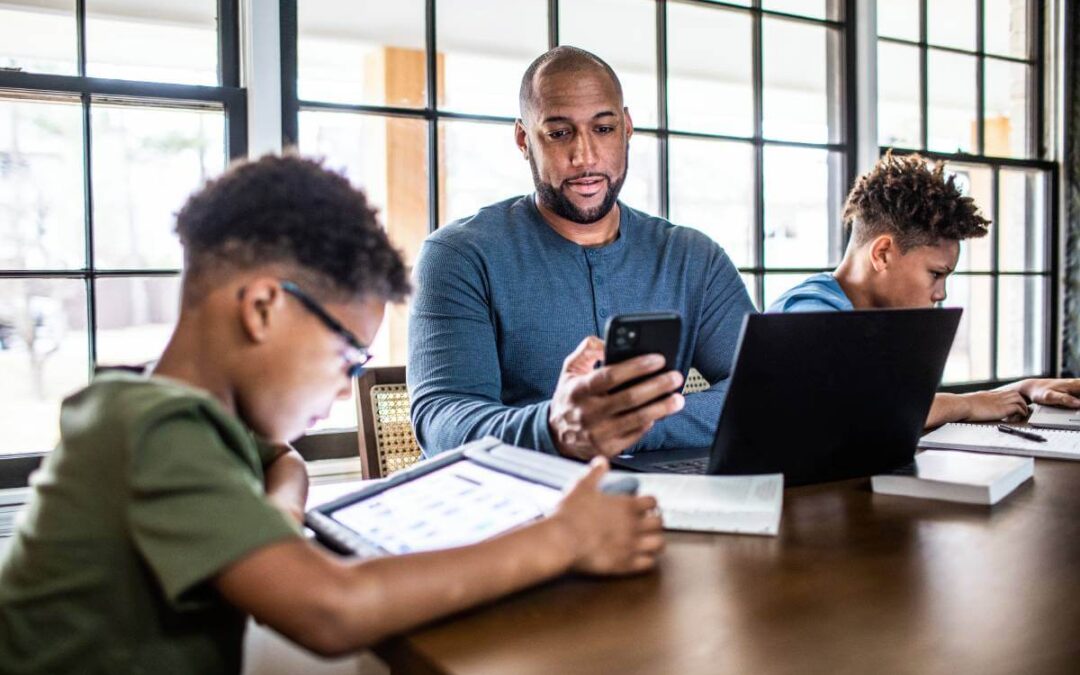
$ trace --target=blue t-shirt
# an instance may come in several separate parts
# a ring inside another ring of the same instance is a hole
[[[412,421],[419,442],[429,456],[489,434],[518,446],[555,453],[547,422],[550,403],[564,360],[587,335],[602,335],[608,318],[617,313],[676,310],[683,316],[683,333],[676,363],[668,366],[685,374],[693,366],[714,386],[687,398],[684,410],[657,423],[634,448],[704,447],[712,442],[743,317],[755,310],[737,270],[720,247],[701,232],[641,213],[620,203],[619,235],[611,244],[587,249],[559,235],[542,217],[531,194],[487,206],[475,215],[439,229],[424,242],[414,273],[416,291],[411,307],[407,372]]]
[[[783,294],[766,311],[770,313],[795,312],[834,311],[850,311],[855,308],[832,273],[819,273],[808,278]]]

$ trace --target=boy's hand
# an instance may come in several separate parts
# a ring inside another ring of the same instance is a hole
[[[1019,391],[1034,403],[1077,409],[1080,408],[1080,378],[1066,379],[1046,378],[1048,379],[1027,379],[1018,383]]]
[[[1029,413],[1029,408],[1023,396],[1020,392],[1013,390],[994,390],[977,392],[960,395],[967,407],[967,413],[962,419],[969,421],[998,421],[1008,418],[1025,418]]]
[[[304,521],[305,507],[309,483],[305,462],[296,450],[286,444],[282,444],[278,456],[264,467],[266,498],[289,518],[302,525]]]
[[[656,513],[657,500],[649,496],[610,495],[599,491],[599,483],[608,470],[607,459],[597,458],[592,461],[590,471],[566,494],[552,518],[565,528],[574,553],[572,567],[576,571],[594,574],[629,574],[645,571],[654,567],[664,546],[661,517]]]

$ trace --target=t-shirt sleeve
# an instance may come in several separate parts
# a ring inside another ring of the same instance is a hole
[[[265,499],[263,485],[254,470],[239,451],[229,447],[212,423],[196,411],[184,411],[170,416],[156,423],[143,434],[131,459],[128,517],[134,544],[161,586],[167,599],[176,606],[198,604],[200,586],[230,564],[259,548],[283,539],[299,536],[299,529]]]

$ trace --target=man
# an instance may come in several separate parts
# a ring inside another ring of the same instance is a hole
[[[551,515],[472,546],[362,561],[332,556],[300,534],[308,479],[301,459],[281,443],[297,436],[349,391],[383,316],[385,303],[402,299],[408,290],[405,268],[364,197],[342,177],[300,157],[269,157],[235,166],[192,197],[178,215],[177,229],[186,253],[179,322],[152,376],[109,373],[65,401],[61,412],[61,443],[44,461],[27,514],[0,569],[0,671],[7,673],[239,673],[246,614],[320,654],[338,654],[374,643],[388,635],[573,570],[587,573],[624,574],[651,570],[664,543],[654,498],[603,494],[597,487],[606,467],[603,458],[564,497]]]
[[[785,293],[769,308],[770,312],[809,311],[843,311],[855,309],[929,307],[946,299],[945,280],[956,268],[961,240],[985,235],[990,222],[981,216],[972,199],[961,194],[951,176],[945,176],[942,162],[930,168],[920,155],[896,156],[888,152],[869,173],[859,178],[847,199],[842,219],[852,234],[843,260],[834,272],[814,275]],[[955,421],[988,421],[1028,415],[1028,402],[1080,408],[1080,379],[1028,379],[993,390],[961,394],[937,393],[926,423],[928,428]]]
[[[535,194],[505,200],[437,231],[425,243],[414,273],[417,285],[410,325],[408,375],[414,428],[428,456],[489,433],[513,444],[582,459],[619,454],[629,448],[698,447],[710,444],[724,398],[724,387],[743,316],[754,309],[738,273],[723,251],[703,234],[633,210],[616,200],[627,172],[628,146],[634,128],[616,75],[604,61],[583,50],[561,46],[534,60],[522,79],[515,143],[532,170]],[[653,355],[594,369],[603,356],[602,330],[614,313],[678,310],[683,318],[684,333],[675,364]],[[678,393],[651,403],[660,395],[678,389],[691,365],[717,387],[685,399]],[[617,394],[608,393],[614,386],[648,373],[654,376]]]

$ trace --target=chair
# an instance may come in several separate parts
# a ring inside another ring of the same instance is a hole
[[[695,368],[691,368],[688,372],[682,393],[685,395],[704,391],[710,388],[710,384]]]
[[[423,457],[411,424],[409,395],[405,383],[405,366],[368,368],[356,381],[356,399],[359,422],[358,429],[363,479],[382,478],[413,465]],[[682,393],[689,394],[707,390],[711,385],[696,369],[690,368]]]
[[[411,424],[409,395],[405,383],[406,368],[402,366],[368,368],[356,381],[356,401],[359,421],[358,429],[363,479],[382,478],[414,464],[423,457]]]

